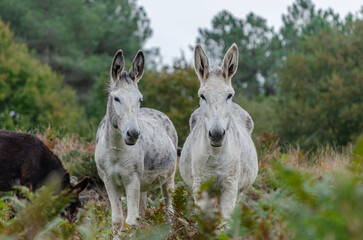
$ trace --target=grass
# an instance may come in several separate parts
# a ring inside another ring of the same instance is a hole
[[[193,203],[191,190],[186,187],[177,172],[173,206],[175,211],[173,224],[166,224],[166,218],[163,209],[163,204],[159,190],[149,193],[145,218],[140,221],[140,228],[135,230],[125,226],[122,233],[123,239],[291,239],[360,239],[363,233],[363,200],[362,148],[362,143],[339,148],[328,146],[319,148],[315,152],[291,146],[280,146],[277,134],[264,133],[256,138],[259,156],[259,174],[254,184],[241,197],[227,227],[221,225],[221,217],[219,211],[197,212]],[[54,153],[58,155],[71,174],[79,177],[90,176],[94,183],[83,194],[88,199],[75,222],[70,223],[61,218],[59,214],[67,199],[61,196],[52,196],[46,188],[42,188],[34,194],[24,191],[31,196],[32,202],[20,200],[9,193],[0,199],[0,239],[42,239],[112,239],[111,212],[107,197],[97,173],[93,159],[94,143],[86,141],[75,135],[65,135],[60,137],[49,128],[44,133],[38,135]],[[124,205],[124,216],[126,216],[126,206]]]

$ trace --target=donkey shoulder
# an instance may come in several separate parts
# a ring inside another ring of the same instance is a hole
[[[232,106],[232,115],[237,122],[239,124],[245,127],[248,133],[251,135],[254,128],[254,123],[252,118],[249,113],[236,103],[233,103]]]

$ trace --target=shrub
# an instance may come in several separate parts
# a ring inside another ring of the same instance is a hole
[[[22,44],[13,43],[13,34],[10,32],[9,27],[0,20],[0,127],[13,130],[18,126],[25,130],[29,130],[38,127],[44,127],[51,123],[54,127],[68,131],[76,131],[82,135],[87,129],[83,115],[83,109],[78,107],[75,94],[69,87],[62,88],[62,77],[51,70],[49,66],[43,65],[29,53],[26,46]]]

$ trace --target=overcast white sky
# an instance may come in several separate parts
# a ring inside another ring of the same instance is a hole
[[[282,24],[281,17],[283,13],[287,13],[287,8],[295,1],[291,0],[195,0],[138,0],[138,4],[144,7],[148,16],[151,20],[151,27],[153,30],[153,35],[146,43],[145,48],[156,47],[160,48],[164,64],[171,64],[173,59],[181,56],[181,51],[184,51],[187,60],[191,62],[192,58],[192,53],[189,48],[190,45],[194,46],[198,32],[198,28],[210,28],[213,17],[219,12],[224,9],[230,11],[235,17],[244,18],[251,11],[260,16],[266,19],[269,26],[274,26],[276,31]],[[317,8],[326,9],[330,7],[340,14],[341,18],[349,12],[357,13],[363,4],[363,0],[313,0]]]

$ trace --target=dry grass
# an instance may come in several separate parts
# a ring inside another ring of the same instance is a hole
[[[313,174],[319,176],[331,172],[346,170],[351,163],[353,151],[352,145],[350,144],[344,147],[338,147],[326,146],[318,148],[315,152],[307,151],[298,147],[290,147],[286,152],[286,154],[281,154],[281,159],[283,160],[287,167],[295,168],[302,171],[309,172]]]
[[[48,127],[45,132],[46,133],[40,134],[36,134],[48,147],[50,149],[58,156],[61,156],[71,151],[72,150],[76,149],[80,151],[85,152],[92,154],[93,154],[95,149],[95,145],[94,142],[89,142],[85,141],[75,134],[69,134],[62,138],[58,138],[56,133],[50,128]]]

